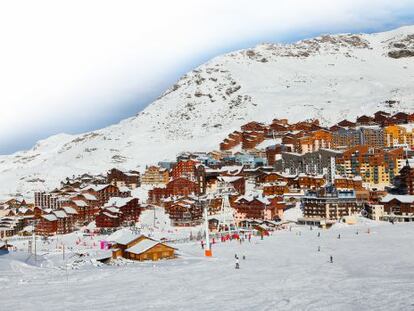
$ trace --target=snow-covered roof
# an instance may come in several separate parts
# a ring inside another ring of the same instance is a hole
[[[93,201],[91,200],[97,200],[96,196],[93,195],[89,193],[84,193],[82,194],[85,198],[85,199]]]
[[[73,200],[74,203],[79,207],[85,207],[89,205],[84,201],[80,200]]]
[[[117,218],[120,216],[112,214],[107,212],[103,212],[103,216],[104,215],[111,218]],[[122,244],[124,243],[120,243],[118,244]]]
[[[120,186],[122,187],[118,187],[119,191],[122,192],[128,192],[131,190],[129,188],[125,186]]]
[[[27,212],[29,209],[26,207],[20,207],[19,209],[19,213],[23,213],[23,214]]]
[[[287,182],[267,182],[269,183],[264,183],[261,185],[266,186],[286,186],[287,184]]]
[[[281,138],[277,138],[275,139],[266,139],[261,143],[256,146],[257,149],[264,149],[271,146],[283,143]]]
[[[132,177],[136,177],[140,175],[137,173],[127,172],[123,173],[127,176]]]
[[[127,228],[123,229],[121,229],[115,232],[108,237],[108,240],[114,242],[118,244],[125,245],[133,241],[141,236],[140,234],[137,234],[133,232]]]
[[[104,209],[112,213],[120,213],[120,211],[117,207],[109,206],[110,207],[105,207]]]
[[[236,174],[240,173],[243,169],[243,166],[224,166],[220,168],[220,171],[223,172],[227,172],[231,173]]]
[[[108,184],[104,184],[100,185],[89,185],[82,190],[93,190],[97,192],[98,192],[108,187],[110,185]]]
[[[57,217],[53,214],[45,214],[47,215],[42,215],[42,217],[48,221],[56,221],[57,219]]]
[[[78,214],[76,210],[76,209],[73,208],[68,206],[63,207],[61,208],[66,212],[64,213],[71,214]]]
[[[379,127],[381,126],[377,125],[373,124],[375,125],[360,125],[355,127],[355,129],[371,129],[378,130],[381,128]]]
[[[252,202],[253,200],[257,200],[263,203],[264,204],[270,204],[270,200],[269,202],[268,198],[262,196],[251,194],[246,194],[236,199],[236,202],[240,202],[243,198],[244,199],[249,202]]]
[[[133,197],[129,197],[125,198],[121,197],[113,197],[108,200],[108,202],[104,205],[105,207],[110,206],[114,206],[119,208],[120,207],[124,206],[132,200],[134,199]]]
[[[298,177],[305,177],[309,178],[322,179],[324,178],[324,175],[311,175],[303,173],[299,173]]]
[[[230,183],[238,180],[244,177],[238,176],[220,176],[219,175],[218,180],[223,182]]]
[[[150,249],[159,244],[160,244],[160,242],[148,239],[144,239],[137,244],[126,250],[128,252],[136,254],[140,254]]]
[[[67,216],[67,214],[63,211],[55,211],[53,212],[56,217],[59,218],[66,218]]]
[[[400,202],[403,203],[414,203],[414,195],[397,195],[387,194],[386,196],[382,198],[381,202],[383,203],[387,203],[395,199]]]

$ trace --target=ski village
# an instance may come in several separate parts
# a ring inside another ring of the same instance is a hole
[[[148,165],[144,171],[127,171],[111,168],[99,175],[83,174],[79,176],[69,176],[53,189],[33,189],[33,198],[12,198],[0,204],[0,281],[1,305],[11,307],[6,293],[15,293],[23,303],[31,283],[36,291],[42,291],[41,280],[48,279],[46,293],[54,297],[52,309],[71,309],[80,300],[91,299],[82,293],[83,284],[75,291],[79,297],[65,303],[65,286],[77,287],[78,283],[87,282],[86,271],[93,274],[87,286],[98,288],[100,283],[109,294],[90,309],[130,309],[134,303],[133,298],[124,295],[121,283],[125,280],[124,286],[136,286],[136,282],[152,290],[152,294],[136,298],[143,308],[166,309],[167,301],[154,306],[151,301],[154,294],[175,301],[176,310],[191,306],[191,288],[183,289],[181,284],[167,290],[167,284],[175,278],[204,290],[203,281],[217,283],[218,296],[240,285],[240,302],[235,309],[251,310],[254,306],[254,297],[249,300],[242,293],[264,298],[262,293],[270,290],[266,284],[255,285],[242,283],[248,272],[260,274],[260,266],[271,261],[278,274],[264,278],[269,285],[280,279],[289,282],[288,272],[303,282],[302,289],[310,282],[321,282],[321,291],[309,293],[318,299],[314,307],[322,306],[329,274],[346,274],[347,269],[372,275],[371,284],[364,284],[358,297],[343,284],[345,292],[332,299],[345,309],[354,303],[376,310],[380,302],[373,296],[366,297],[368,287],[387,283],[392,274],[399,279],[399,283],[387,284],[380,290],[398,291],[405,284],[401,279],[413,277],[412,271],[390,271],[381,265],[381,279],[375,279],[375,260],[384,254],[371,253],[374,248],[392,248],[384,257],[388,261],[404,247],[413,247],[414,220],[414,114],[401,112],[392,114],[378,110],[373,116],[361,116],[354,120],[345,120],[326,128],[315,119],[292,123],[285,119],[274,119],[270,125],[252,121],[231,133],[211,152],[181,152],[174,161]],[[284,306],[299,309],[312,302],[300,300],[300,292],[283,301],[281,293],[289,288],[289,283],[282,283],[278,292],[269,293],[269,310]],[[282,271],[287,262],[296,265],[311,267],[310,271]],[[207,295],[195,309],[207,309],[213,298]],[[208,270],[199,271],[199,264],[218,266],[213,277]],[[395,242],[388,243],[386,233],[396,231]],[[402,267],[412,267],[413,257],[401,263]],[[125,298],[125,306],[122,299],[115,305],[113,299],[118,295]],[[113,270],[118,277],[113,281],[107,272]],[[408,308],[407,301],[400,299],[401,308]],[[363,256],[365,248],[370,250],[368,259]],[[331,270],[341,264],[341,271]],[[362,260],[361,265],[351,259]],[[37,301],[39,308],[45,302]],[[96,274],[100,269],[105,276]],[[178,300],[181,294],[187,299]]]
[[[66,95],[65,91],[42,82],[42,91],[51,90],[63,97],[50,97],[54,107],[39,126],[49,122],[59,127],[29,148],[0,156],[0,310],[74,310],[149,310],[153,311],[204,310],[236,311],[311,310],[414,310],[414,57],[414,26],[407,26],[385,32],[366,34],[328,34],[292,43],[266,43],[218,56],[188,72],[161,94],[145,84],[153,79],[150,73],[169,76],[161,59],[148,59],[148,69],[140,68],[134,50],[115,56],[121,60],[130,54],[134,62],[124,67],[144,76],[141,83],[115,81],[122,74],[114,69],[117,62],[105,56],[103,50],[90,58],[102,58],[111,71],[108,84],[120,85],[115,108],[103,108],[107,100],[106,84],[94,79],[94,99],[103,105],[95,107]],[[16,78],[19,85],[10,97],[0,101],[14,109],[11,115],[4,114],[14,129],[1,134],[17,141],[11,133],[20,129],[32,132],[32,110],[15,108],[8,100],[21,97],[20,91],[35,92],[30,82],[22,83],[23,75],[11,65],[11,75],[6,72],[7,80]],[[60,63],[69,64],[73,73],[88,68],[105,77],[92,64],[67,61],[65,57],[52,52],[51,61],[60,73]],[[97,120],[105,109],[117,119],[112,125],[82,121],[87,110]],[[144,108],[138,106],[138,88],[148,89],[160,96]],[[177,33],[167,27],[171,42],[154,46],[154,58],[160,51],[170,54]],[[122,97],[134,110],[121,115]],[[95,40],[95,30],[82,42],[81,55],[85,52],[84,44]],[[75,105],[76,117],[67,115],[62,107]],[[96,29],[100,27],[89,21],[98,7],[93,6],[92,15],[78,9]],[[63,84],[69,88],[79,78],[71,75]],[[59,126],[63,120],[77,128],[72,130]],[[186,29],[195,27],[180,15]],[[190,40],[203,37],[203,33],[194,33]],[[128,21],[139,20],[133,11]],[[119,44],[109,41],[104,45],[108,48]],[[38,51],[29,45],[20,50]],[[192,40],[187,49],[194,54]],[[152,31],[152,23],[142,31]],[[236,4],[230,11],[238,11]]]

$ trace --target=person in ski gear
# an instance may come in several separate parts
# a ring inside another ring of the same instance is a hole
[[[236,260],[235,269],[240,269],[239,261],[238,258]]]

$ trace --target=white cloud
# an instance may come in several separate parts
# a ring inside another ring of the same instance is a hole
[[[187,70],[187,66],[216,52],[242,46],[246,42],[275,39],[295,31],[308,32],[330,29],[337,31],[344,29],[380,29],[384,23],[399,25],[398,14],[413,8],[412,1],[394,0],[338,1],[318,0],[210,0],[206,1],[190,0],[114,1],[97,0],[45,1],[2,1],[0,8],[0,103],[1,112],[0,133],[0,150],[11,150],[9,144],[18,137],[28,137],[37,131],[45,133],[85,128],[85,122],[110,118],[111,112],[126,109],[122,104],[130,101],[133,96],[137,102],[146,99],[157,90],[178,73]]]

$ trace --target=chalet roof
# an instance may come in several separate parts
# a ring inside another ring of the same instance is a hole
[[[73,200],[73,202],[76,206],[81,207],[85,207],[89,205],[84,201],[80,200],[79,200]]]
[[[382,198],[381,202],[383,203],[387,203],[395,199],[396,200],[402,203],[414,203],[414,195],[397,195],[387,194],[386,196]]]
[[[233,175],[235,175],[241,173],[243,170],[243,166],[223,166],[220,170],[221,172],[225,172],[230,173]]]
[[[58,218],[65,218],[69,216],[63,211],[59,210],[58,210],[56,211],[54,211],[53,214]]]
[[[243,178],[244,177],[238,176],[220,176],[219,175],[218,180],[228,183],[234,182]]]
[[[410,114],[408,114],[404,112],[399,112],[395,114],[394,113],[393,117],[406,117]]]
[[[354,126],[355,124],[355,123],[345,119],[337,123],[337,125],[342,126]]]
[[[304,177],[318,179],[324,179],[324,175],[318,174],[320,175],[311,175],[303,173],[298,173],[300,174],[296,177]]]
[[[140,254],[150,249],[159,244],[161,244],[160,242],[148,239],[144,239],[137,244],[126,250],[126,252],[137,254]]]
[[[124,206],[134,199],[133,197],[121,198],[123,197],[111,197],[108,202],[103,206],[105,207],[114,206],[119,208]]]
[[[244,199],[245,200],[249,202],[256,200],[266,205],[270,204],[270,202],[267,197],[263,197],[263,196],[251,193],[250,194],[246,194],[237,198],[235,202],[239,202]]]
[[[111,185],[108,184],[104,184],[100,185],[89,185],[82,189],[85,190],[92,190],[98,192],[102,190],[103,190],[109,186]]]
[[[140,174],[137,172],[126,172],[124,173],[126,176],[133,177],[138,177]]]
[[[89,193],[85,193],[81,194],[85,197],[85,199],[92,201],[97,200],[96,196],[93,195]]]
[[[98,261],[104,260],[112,258],[112,250],[96,250],[96,251],[92,253],[94,258]]]
[[[381,129],[380,125],[375,124],[373,125],[358,125],[358,126],[354,128],[358,130],[370,129],[377,130],[381,130]]]
[[[103,212],[103,216],[104,215],[108,217],[112,218],[116,219],[114,218],[119,218],[119,216],[117,215],[112,214],[107,212]],[[121,244],[123,243],[118,243]]]
[[[78,211],[77,213],[76,209],[73,208],[68,206],[63,207],[61,208],[63,209],[65,213],[70,214],[78,214]]]
[[[189,209],[193,208],[192,207],[192,205],[187,203],[181,202],[176,202],[178,203],[174,203],[173,206],[179,206]]]
[[[141,234],[138,234],[134,232],[127,228],[123,229],[121,229],[115,232],[108,237],[108,240],[117,243],[117,244],[126,245],[142,236]]]
[[[47,215],[42,215],[42,217],[48,221],[56,221],[57,219],[57,217],[53,214],[45,214]]]
[[[117,207],[109,206],[110,207],[106,207],[103,209],[112,213],[121,213],[119,209]]]
[[[388,116],[391,114],[387,112],[385,112],[380,110],[380,111],[375,112],[374,115],[381,115]]]
[[[23,206],[25,207],[20,207],[18,210],[19,213],[23,213],[24,214],[28,211],[30,211],[27,207]]]
[[[261,184],[264,186],[286,186],[287,184],[287,182],[281,181],[277,182],[269,182]]]

